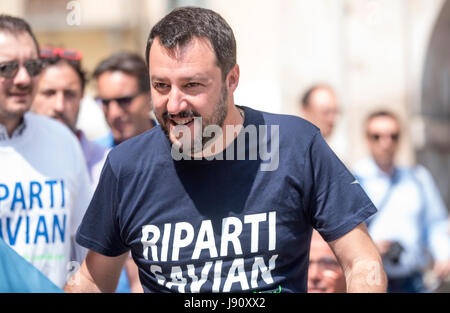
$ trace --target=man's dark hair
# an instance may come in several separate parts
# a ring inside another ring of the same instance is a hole
[[[138,83],[138,87],[141,92],[148,92],[150,89],[150,83],[148,69],[145,61],[138,55],[134,53],[130,52],[119,52],[101,61],[93,73],[93,77],[96,79],[102,74],[109,71],[118,71],[123,72],[136,78]]]
[[[13,35],[19,35],[23,33],[28,33],[32,39],[36,47],[37,52],[39,55],[39,45],[37,40],[29,24],[23,19],[17,17],[9,16],[11,15],[0,14],[0,32],[7,32]]]
[[[42,61],[44,68],[51,66],[56,65],[59,63],[65,63],[69,65],[77,74],[80,80],[81,85],[81,89],[83,92],[87,81],[86,72],[82,69],[81,64],[81,62],[76,60],[71,60],[59,57],[60,56],[54,56],[56,57],[46,58],[42,58]]]
[[[236,41],[232,29],[222,17],[214,11],[207,9],[195,7],[181,7],[175,9],[167,15],[152,28],[148,38],[145,56],[148,63],[149,61],[149,55],[151,46],[155,38],[159,38],[160,43],[166,48],[170,50],[180,47],[186,46],[194,37],[205,38],[209,40],[215,53],[218,65],[222,72],[222,79],[225,80],[226,76],[236,63]]]
[[[325,84],[317,84],[313,85],[306,90],[301,99],[301,104],[303,108],[307,108],[311,102],[311,98],[315,91],[319,89],[327,89],[332,91],[333,89],[329,86]]]

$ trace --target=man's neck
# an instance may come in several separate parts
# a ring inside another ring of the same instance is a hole
[[[394,170],[394,165],[391,161],[391,163],[386,163],[384,164],[375,160],[375,162],[380,170],[386,174],[391,175]]]

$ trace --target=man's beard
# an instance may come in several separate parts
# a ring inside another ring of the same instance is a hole
[[[194,110],[183,111],[173,116],[184,118],[194,117],[193,124],[201,120],[201,130],[199,134],[193,133],[194,136],[191,141],[191,155],[202,151],[210,141],[215,138],[214,136],[206,137],[203,136],[203,132],[208,126],[213,125],[222,128],[226,117],[228,113],[227,99],[228,95],[228,91],[225,84],[223,84],[220,97],[215,106],[213,113],[209,117],[201,116],[198,112]],[[168,123],[170,123],[169,114],[166,110],[162,115],[156,114],[156,117],[162,129],[169,140],[174,144],[175,144],[170,136]]]

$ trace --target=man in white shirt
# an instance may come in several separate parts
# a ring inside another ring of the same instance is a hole
[[[74,243],[74,235],[87,207],[91,195],[88,175],[82,152],[76,138],[68,129],[52,119],[28,112],[35,94],[37,81],[42,68],[39,56],[39,47],[30,27],[23,19],[0,14],[0,177],[0,237],[19,254],[30,262],[59,287],[63,286],[78,267],[73,261],[81,262],[84,258],[84,249]]]
[[[389,279],[388,290],[392,292],[419,292],[424,291],[423,280],[423,270],[428,265],[427,252],[434,258],[434,274],[441,280],[445,280],[450,273],[450,240],[447,230],[447,210],[431,175],[424,167],[419,165],[411,167],[395,165],[395,158],[401,134],[400,120],[390,111],[378,111],[370,114],[366,121],[366,137],[371,157],[357,163],[354,168],[356,177],[379,211],[368,222],[369,232],[377,246],[383,259],[384,267]]]

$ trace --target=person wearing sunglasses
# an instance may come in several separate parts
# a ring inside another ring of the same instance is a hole
[[[95,190],[108,149],[88,140],[84,132],[76,127],[79,113],[81,101],[84,95],[84,90],[86,83],[86,75],[81,66],[82,53],[78,50],[47,46],[40,49],[40,56],[43,65],[43,69],[38,83],[37,92],[32,105],[32,110],[36,113],[48,116],[61,122],[69,128],[78,138],[84,154],[90,177],[93,191]]]
[[[371,156],[358,162],[354,166],[355,176],[363,187],[378,209],[378,213],[367,221],[369,232],[374,240],[383,258],[383,262],[388,278],[388,292],[422,292],[426,291],[423,280],[423,271],[428,265],[428,252],[433,257],[434,261],[433,271],[437,278],[442,281],[449,277],[450,271],[450,239],[447,230],[447,210],[434,181],[428,170],[421,165],[409,166],[401,166],[396,164],[396,155],[398,151],[401,137],[401,124],[399,119],[393,112],[381,110],[370,114],[365,122],[366,139]]]
[[[128,139],[140,134],[152,128],[157,123],[151,117],[152,108],[150,98],[150,85],[147,67],[145,62],[141,57],[134,53],[126,52],[119,52],[101,61],[95,70],[93,76],[96,80],[98,93],[97,102],[102,107],[107,123],[112,131],[105,137],[96,141],[106,147],[113,147]]]
[[[112,148],[126,140],[152,129],[157,124],[151,117],[150,85],[147,67],[145,62],[139,55],[129,52],[119,52],[108,57],[100,62],[94,71],[93,76],[96,80],[97,86],[98,96],[96,100],[103,110],[106,121],[112,131],[106,136],[97,140],[96,143],[107,148]],[[137,267],[131,257],[129,257],[121,274],[116,291],[120,293],[141,292],[142,288],[139,280]]]
[[[64,286],[70,273],[68,269],[71,261],[81,262],[84,258],[83,249],[75,244],[74,235],[88,205],[91,197],[89,178],[81,149],[75,136],[65,127],[52,119],[29,112],[37,87],[43,64],[39,56],[39,46],[28,23],[22,19],[6,15],[0,15],[0,236],[7,244],[39,270],[60,288]]]

